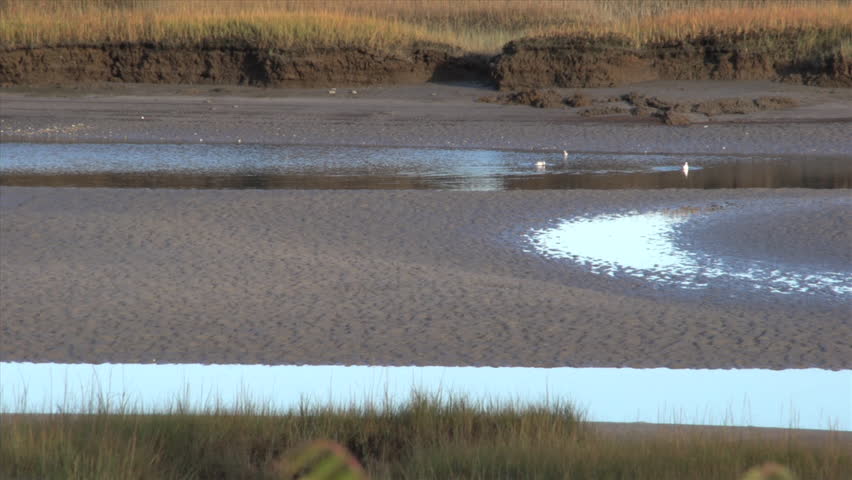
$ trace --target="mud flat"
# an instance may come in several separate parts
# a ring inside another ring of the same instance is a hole
[[[719,114],[682,127],[664,125],[657,118],[644,118],[629,113],[587,117],[581,114],[588,107],[540,108],[488,104],[475,101],[495,91],[475,84],[431,84],[390,87],[345,88],[341,84],[334,96],[325,89],[294,89],[101,83],[82,87],[14,87],[0,91],[0,140],[13,141],[172,143],[258,143],[276,145],[357,145],[550,151],[561,157],[562,150],[586,152],[824,155],[848,155],[852,148],[849,141],[852,106],[852,90],[782,84],[765,81],[658,81],[613,88],[582,89],[583,94],[593,98],[621,97],[633,93],[691,104],[738,97],[782,96],[796,101],[795,107],[740,114]],[[561,89],[560,94],[568,98],[576,89]]]
[[[748,211],[753,202],[788,213],[800,205],[809,211],[850,211],[846,190],[638,191],[389,192],[383,191],[213,191],[2,187],[0,279],[4,361],[213,363],[656,367],[709,368],[805,368],[848,369],[852,364],[848,296],[758,293],[740,294],[722,282],[700,291],[682,291],[629,277],[596,275],[569,262],[556,261],[533,253],[523,235],[561,218],[610,212],[724,204],[723,212]],[[851,217],[844,215],[799,215],[788,229],[819,233],[824,237],[817,260],[844,254]],[[809,250],[808,235],[759,235],[773,261],[803,261],[799,252]],[[705,242],[716,252],[741,253],[713,236]],[[733,239],[754,238],[745,232]]]
[[[742,241],[773,242],[762,260],[837,265],[850,229],[847,190],[588,191],[422,192],[248,190],[226,191],[4,187],[0,189],[0,279],[4,361],[225,363],[423,365],[607,366],[709,368],[851,368],[849,299],[814,296],[738,295],[722,284],[697,293],[658,288],[640,279],[607,277],[524,251],[524,234],[566,217],[734,203],[717,221]],[[743,96],[779,95],[796,99],[795,108],[714,117],[703,124],[675,127],[630,115],[587,118],[570,108],[545,109],[477,103],[476,99],[494,90],[470,84],[430,84],[400,87],[339,88],[334,96],[324,90],[105,83],[86,87],[14,87],[0,93],[0,140],[31,142],[188,143],[471,148],[551,152],[559,159],[562,151],[741,155],[745,154],[849,157],[851,91],[761,81],[659,82],[583,90],[593,96],[643,95],[700,101]],[[682,244],[717,254],[752,256],[756,249],[732,244],[703,223],[681,238]],[[748,229],[757,215],[786,218],[786,233],[759,221],[760,231]],[[805,232],[823,235],[815,244]]]

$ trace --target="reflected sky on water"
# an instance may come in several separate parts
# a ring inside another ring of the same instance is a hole
[[[572,153],[568,161],[563,161],[561,152],[531,152],[360,147],[181,144],[54,144],[3,143],[0,147],[0,185],[151,188],[348,189],[433,189],[456,190],[571,189],[741,188],[764,187],[849,188],[852,183],[852,162],[847,158],[794,158],[697,155]],[[690,163],[689,177],[684,176],[680,166],[686,161]]]
[[[703,212],[675,211],[659,211],[646,213],[635,212],[623,215],[601,215],[590,218],[581,217],[559,221],[556,226],[532,231],[527,237],[533,251],[551,258],[566,259],[585,266],[592,272],[609,276],[626,275],[666,285],[692,289],[701,289],[720,281],[728,282],[732,285],[783,294],[805,293],[845,297],[852,295],[852,277],[848,271],[824,271],[813,269],[796,269],[783,265],[747,259],[711,256],[699,251],[682,250],[675,241],[677,227],[694,215]]]

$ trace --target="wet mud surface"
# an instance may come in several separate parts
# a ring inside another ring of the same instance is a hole
[[[131,144],[173,143],[182,145],[372,147],[504,152],[525,157],[508,192],[260,190],[259,181],[243,190],[186,190],[173,183],[162,189],[0,187],[0,305],[3,361],[144,362],[154,357],[167,362],[301,364],[599,366],[702,368],[851,368],[849,299],[824,295],[743,294],[713,282],[700,292],[660,287],[638,278],[594,274],[583,266],[530,253],[526,235],[566,219],[724,205],[717,215],[681,225],[675,242],[682,248],[809,269],[844,261],[849,230],[847,188],[743,189],[726,189],[605,190],[561,190],[579,176],[552,168],[533,171],[537,155],[636,155],[639,170],[684,179],[670,158],[688,155],[798,158],[804,162],[790,171],[803,187],[814,178],[809,169],[825,162],[849,163],[849,91],[760,82],[657,82],[623,88],[586,89],[581,93],[598,98],[632,93],[692,103],[737,97],[786,96],[799,102],[794,108],[739,114],[719,114],[703,124],[674,127],[632,115],[584,118],[579,107],[547,109],[475,103],[490,90],[468,84],[364,89],[332,96],[325,91],[110,84],[87,88],[12,89],[0,93],[0,150],[15,142]],[[691,170],[688,182],[709,178],[711,167]],[[621,169],[598,158],[596,168]],[[657,181],[641,181],[629,187],[647,187]]]
[[[524,235],[564,218],[722,203],[747,213],[752,202],[790,207],[823,210],[849,202],[846,191],[744,190],[436,192],[83,189],[3,187],[0,191],[2,265],[3,357],[4,361],[139,362],[155,357],[165,362],[308,364],[599,366],[698,368],[850,368],[852,352],[848,297],[740,293],[714,283],[699,292],[667,288],[627,276],[594,275],[580,265],[528,253]],[[850,228],[847,217],[802,215],[794,228],[841,242]],[[774,260],[808,250],[808,234],[766,237]],[[703,239],[730,255],[746,255],[736,245]],[[684,241],[702,241],[697,234],[684,236]],[[822,249],[836,253],[841,245]]]
[[[689,104],[739,97],[783,96],[795,99],[798,107],[743,114],[723,114],[680,128],[662,124],[658,118],[644,118],[628,112],[604,117],[585,117],[580,113],[589,107],[546,109],[478,103],[476,99],[493,92],[480,86],[437,84],[391,88],[381,87],[359,88],[356,94],[343,92],[330,96],[326,90],[274,89],[104,84],[85,89],[63,88],[35,88],[0,91],[0,140],[7,142],[210,143],[286,145],[379,146],[539,151],[561,155],[561,151],[577,152],[792,155],[849,155],[852,124],[852,90],[806,87],[765,82],[655,82],[622,88],[585,89],[583,93],[595,98],[620,97],[633,93]],[[559,92],[564,98],[577,93],[573,89]]]
[[[683,242],[687,248],[701,251],[709,255],[730,255],[762,261],[772,265],[783,265],[806,269],[820,269],[846,271],[848,276],[847,282],[852,282],[852,199],[848,196],[831,202],[800,203],[783,199],[750,202],[747,209],[737,210],[722,210],[706,216],[699,222],[687,223],[679,229],[682,236],[689,241]],[[823,227],[816,231],[801,228],[802,224],[812,221]],[[786,248],[784,244],[799,244],[803,248]],[[785,239],[782,243],[776,239]]]

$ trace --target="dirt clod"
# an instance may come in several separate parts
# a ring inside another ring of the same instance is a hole
[[[683,126],[688,125],[691,123],[688,117],[681,113],[677,112],[673,110],[670,110],[665,112],[662,116],[663,121],[666,125],[677,126]]]
[[[644,118],[658,116],[666,123],[672,125],[684,121],[689,121],[689,114],[702,114],[708,116],[727,114],[744,114],[767,110],[791,108],[799,104],[796,100],[788,97],[781,97],[763,96],[752,100],[741,98],[727,98],[703,101],[695,103],[679,102],[653,97],[649,97],[637,92],[631,92],[620,97],[626,102],[634,106],[631,111],[634,116]],[[679,116],[674,114],[685,114]]]
[[[586,95],[578,93],[573,94],[565,99],[565,104],[571,107],[586,107],[592,105],[593,101],[592,99]]]
[[[659,115],[659,110],[643,105],[639,105],[632,108],[631,111],[632,115],[642,118],[648,118],[655,117]]]
[[[691,111],[698,113],[702,113],[709,116],[724,114],[743,114],[752,113],[760,111],[791,108],[799,104],[796,100],[788,97],[775,97],[765,96],[750,100],[741,98],[727,99],[723,99],[701,102],[693,105]]]
[[[790,108],[797,106],[798,103],[795,99],[787,97],[769,96],[765,96],[754,99],[755,105],[761,110],[770,110]]]
[[[610,115],[619,114],[624,114],[631,111],[627,108],[622,106],[616,105],[597,105],[586,109],[580,112],[580,115],[585,117],[596,116]]]
[[[709,116],[724,114],[741,114],[752,113],[758,110],[753,101],[749,101],[741,98],[733,99],[721,99],[701,102],[693,106],[692,111],[698,113],[702,113]]]
[[[539,108],[556,108],[563,105],[563,100],[560,94],[552,90],[529,89],[516,92],[512,92],[500,95],[480,97],[477,101],[488,103],[493,103],[511,105],[527,105]]]

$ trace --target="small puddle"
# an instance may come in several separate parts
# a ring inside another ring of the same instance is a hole
[[[852,276],[847,272],[787,268],[777,264],[733,257],[714,257],[699,251],[689,251],[679,248],[675,241],[678,227],[695,215],[712,214],[712,210],[680,209],[645,213],[634,212],[622,215],[602,215],[590,218],[578,218],[560,221],[555,227],[536,230],[526,236],[534,251],[551,258],[568,259],[587,268],[593,273],[611,276],[631,276],[659,284],[689,289],[701,289],[722,284],[734,289],[766,290],[772,293],[785,294],[803,293],[843,296],[852,294]]]
[[[760,188],[849,188],[852,184],[852,162],[847,158],[808,158],[744,157],[701,155],[572,154],[566,163],[560,153],[349,147],[244,145],[134,144],[47,144],[3,143],[0,149],[0,185],[15,186],[242,189],[421,189],[466,190],[559,189]],[[687,176],[681,169],[685,161],[691,165]]]
[[[852,427],[852,370],[834,371],[815,369],[773,371],[758,369],[720,370],[692,370],[593,368],[530,368],[317,366],[102,364],[0,363],[3,382],[0,391],[0,411],[10,413],[36,413],[85,411],[93,394],[117,406],[123,404],[148,411],[166,407],[179,399],[199,408],[215,404],[234,408],[246,399],[283,410],[295,408],[304,401],[345,406],[367,401],[396,403],[406,401],[413,388],[432,393],[466,395],[474,399],[534,404],[551,399],[566,400],[585,410],[592,421],[673,423],[848,430]]]

